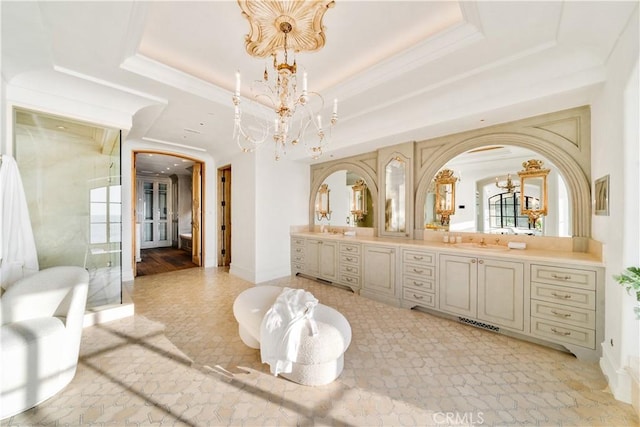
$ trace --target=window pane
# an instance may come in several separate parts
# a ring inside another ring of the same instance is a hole
[[[90,234],[91,244],[107,243],[107,227],[105,223],[98,223],[96,224],[91,224],[90,229]]]

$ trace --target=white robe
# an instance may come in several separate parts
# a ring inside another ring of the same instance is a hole
[[[5,154],[1,155],[0,174],[0,286],[6,289],[16,281],[39,270],[36,247],[32,230],[28,208],[20,175],[16,162],[11,156]]]
[[[308,324],[313,335],[317,335],[317,326],[313,317],[313,312],[318,303],[317,299],[310,293],[302,289],[296,289],[284,288],[272,306],[267,312],[263,318],[260,331],[260,346],[262,363],[269,363],[271,374],[288,373],[292,372],[292,364],[296,359],[299,347],[301,330]]]

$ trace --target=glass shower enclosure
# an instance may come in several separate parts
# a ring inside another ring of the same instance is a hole
[[[90,274],[90,281],[87,308],[91,308],[122,303],[122,284],[121,251],[122,247],[121,136],[120,130],[107,128],[28,110],[14,109],[14,152],[23,183],[38,254],[40,269],[62,265],[72,265],[84,267]]]

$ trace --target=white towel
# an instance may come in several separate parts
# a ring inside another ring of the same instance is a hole
[[[301,329],[308,324],[313,335],[317,335],[317,326],[313,317],[313,312],[318,303],[317,299],[310,293],[302,289],[284,288],[272,306],[267,312],[263,318],[260,331],[260,346],[262,363],[269,363],[271,374],[288,373],[292,372],[292,364],[296,359],[298,351]]]
[[[508,242],[508,248],[513,249],[526,249],[526,243],[524,242]]]
[[[16,162],[11,156],[3,154],[1,158],[0,175],[0,284],[5,290],[17,280],[23,277],[37,272],[39,268],[36,249],[27,204],[19,171]]]

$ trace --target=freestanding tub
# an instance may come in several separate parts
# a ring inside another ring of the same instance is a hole
[[[180,239],[179,246],[180,248],[188,252],[192,252],[192,234],[190,233],[180,233],[179,236],[179,241]]]

